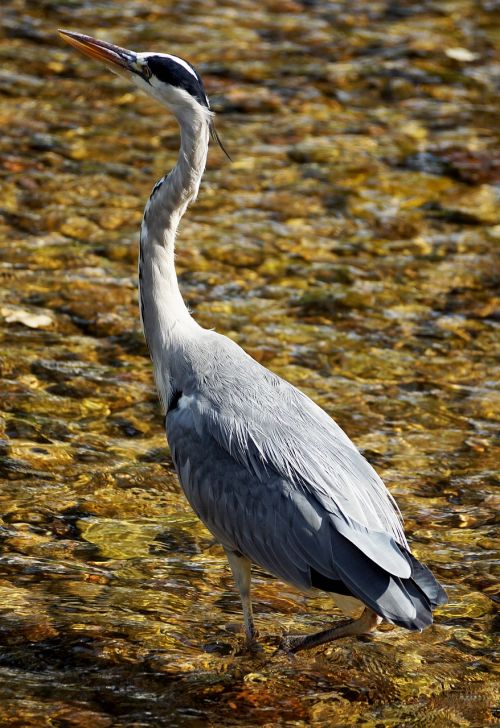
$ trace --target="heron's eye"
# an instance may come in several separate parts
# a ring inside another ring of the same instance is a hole
[[[152,71],[151,70],[147,64],[145,64],[142,68],[142,74],[146,81],[150,79],[152,75]]]

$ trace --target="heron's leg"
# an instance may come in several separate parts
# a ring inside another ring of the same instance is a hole
[[[256,636],[253,620],[252,606],[250,593],[251,573],[251,563],[247,558],[236,552],[225,549],[227,558],[241,599],[243,612],[246,636],[249,642],[253,641]]]
[[[304,649],[312,648],[331,641],[347,636],[355,636],[369,633],[375,630],[382,620],[382,618],[370,609],[366,607],[361,616],[355,620],[349,620],[334,627],[311,635],[301,636],[288,636],[283,639],[282,645],[285,650],[289,652],[297,652]]]

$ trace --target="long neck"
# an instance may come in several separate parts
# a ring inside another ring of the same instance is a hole
[[[196,198],[206,162],[209,137],[208,119],[200,113],[194,112],[180,119],[181,133],[181,145],[177,163],[173,170],[155,185],[146,206],[141,228],[139,264],[139,299],[144,332],[154,367],[157,386],[164,405],[168,402],[173,379],[174,349],[182,346],[184,342],[198,326],[191,317],[179,290],[174,262],[174,247],[176,231],[188,204]]]

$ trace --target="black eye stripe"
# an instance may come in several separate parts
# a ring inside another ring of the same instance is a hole
[[[208,104],[202,80],[193,67],[193,74],[173,59],[154,55],[147,59],[148,66],[154,76],[163,82],[186,91],[198,101],[203,106],[208,107]]]

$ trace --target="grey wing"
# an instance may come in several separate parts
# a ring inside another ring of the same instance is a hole
[[[318,502],[336,523],[336,528],[376,562],[397,576],[409,577],[410,567],[397,545],[407,546],[398,510],[393,500],[377,474],[338,425],[319,407],[300,391],[257,363],[233,342],[212,332],[206,332],[208,340],[204,360],[195,362],[199,380],[191,384],[194,393],[198,395],[194,417],[221,447],[259,479],[265,480],[270,472],[275,472],[301,492]]]
[[[234,457],[213,435],[213,417],[206,417],[211,404],[202,394],[181,397],[177,407],[167,415],[167,434],[174,462],[183,488],[192,507],[208,528],[226,548],[240,552],[271,573],[301,588],[316,586],[335,592],[355,595],[388,620],[411,629],[420,629],[431,621],[429,602],[411,580],[390,573],[369,558],[343,534],[338,521],[315,497],[269,467],[264,477]],[[410,577],[411,569],[403,551],[385,534],[371,534],[381,551],[397,549],[407,568],[406,576]]]

